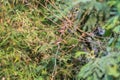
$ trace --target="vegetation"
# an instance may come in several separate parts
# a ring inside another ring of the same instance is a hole
[[[120,0],[1,0],[0,3],[0,61],[0,79],[3,80],[120,80]]]

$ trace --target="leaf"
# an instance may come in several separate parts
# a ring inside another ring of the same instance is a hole
[[[43,76],[39,76],[39,78],[34,79],[36,80],[45,80],[41,77]]]
[[[118,77],[120,74],[117,70],[118,70],[118,66],[117,63],[120,62],[120,58],[119,60],[120,56],[120,54],[116,53],[112,53],[107,56],[97,59],[94,60],[96,61],[92,61],[87,64],[81,68],[80,72],[78,74],[78,80],[100,80],[99,78],[103,79],[102,80],[113,80],[114,77]],[[105,74],[104,77],[103,76],[102,78],[103,74]],[[117,57],[119,58],[114,58]],[[109,79],[108,78],[109,76]]]
[[[93,73],[92,71],[94,67],[93,66],[92,62],[89,62],[89,63],[82,67],[82,68],[78,74],[78,76],[76,77],[81,78],[85,78],[90,76],[87,76]]]
[[[77,58],[84,54],[87,54],[87,52],[79,51],[75,53],[75,58]]]
[[[78,40],[75,38],[69,38],[66,40],[68,45],[74,45],[78,44]]]
[[[92,80],[99,80],[97,76],[97,74],[93,73],[93,74],[94,79]]]
[[[116,26],[113,30],[114,32],[119,33],[120,33],[120,25]]]
[[[113,75],[111,76],[118,77],[120,75],[117,70],[118,68],[118,66],[116,65],[111,65],[113,66],[109,65],[107,68],[108,72],[108,75]]]
[[[120,1],[118,1],[119,3],[117,5],[117,9],[119,13],[120,11]]]
[[[81,2],[85,3],[93,0],[77,0],[72,4],[75,5]]]
[[[116,3],[116,1],[109,1],[107,4],[111,6],[115,5]]]
[[[96,74],[97,72],[98,77],[102,77],[103,73],[98,69],[96,69]]]
[[[96,10],[98,11],[102,10],[102,3],[96,2],[95,5]]]
[[[116,48],[120,49],[120,37],[119,37],[115,46]]]
[[[108,25],[106,29],[110,29],[114,27],[118,21],[119,16],[114,16],[116,17],[111,18],[108,23]]]
[[[88,31],[91,31],[91,28],[95,26],[97,19],[94,15],[90,15],[90,17],[85,24],[85,27],[84,25],[83,30],[86,30],[88,27]]]
[[[108,42],[108,45],[111,45],[113,43],[114,39],[115,38],[111,38]]]

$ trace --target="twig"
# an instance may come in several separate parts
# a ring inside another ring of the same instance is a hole
[[[54,79],[56,73],[57,67],[57,56],[59,52],[60,44],[58,44],[58,46],[55,56],[54,66],[51,78],[51,80],[55,80]]]

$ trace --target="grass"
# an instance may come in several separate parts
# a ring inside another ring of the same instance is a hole
[[[85,26],[86,30],[89,24],[91,24],[88,20],[88,24],[84,25],[85,23],[84,22],[86,18],[90,12],[89,10],[83,11],[83,17],[81,17],[80,22],[77,24],[78,21],[75,21],[75,15],[71,12],[68,10],[72,8],[70,7],[72,6],[64,6],[58,5],[61,3],[55,4],[54,0],[22,0],[1,0],[0,3],[0,57],[0,79],[3,80],[60,80],[64,79],[67,80],[71,79],[75,80],[76,78],[77,73],[78,75],[80,69],[87,63],[88,63],[88,59],[94,58],[92,60],[96,59],[95,55],[90,55],[95,52],[94,51],[88,49],[89,45],[85,45],[87,37],[91,37],[92,34],[82,29],[84,27],[80,28],[81,26]],[[98,46],[99,43],[100,45],[96,48],[100,48],[100,52],[98,53],[102,54],[106,49],[105,49],[108,44],[106,38],[94,37],[93,40],[93,46]],[[84,55],[80,55],[85,53],[90,53],[87,57]],[[60,11],[64,8],[66,8],[65,11]],[[81,56],[80,58],[76,58],[75,56]],[[88,19],[91,21],[92,19],[93,18]],[[89,29],[94,26],[89,25],[91,26]],[[84,48],[85,50],[87,52],[84,52]],[[91,13],[93,15],[92,10]],[[93,20],[93,24],[95,23]],[[104,23],[104,20],[103,22],[100,23]],[[65,15],[68,14],[68,16]]]

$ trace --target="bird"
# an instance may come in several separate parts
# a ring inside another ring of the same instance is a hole
[[[97,36],[103,36],[105,33],[105,29],[102,28],[102,27],[98,27],[94,30],[94,34]]]

